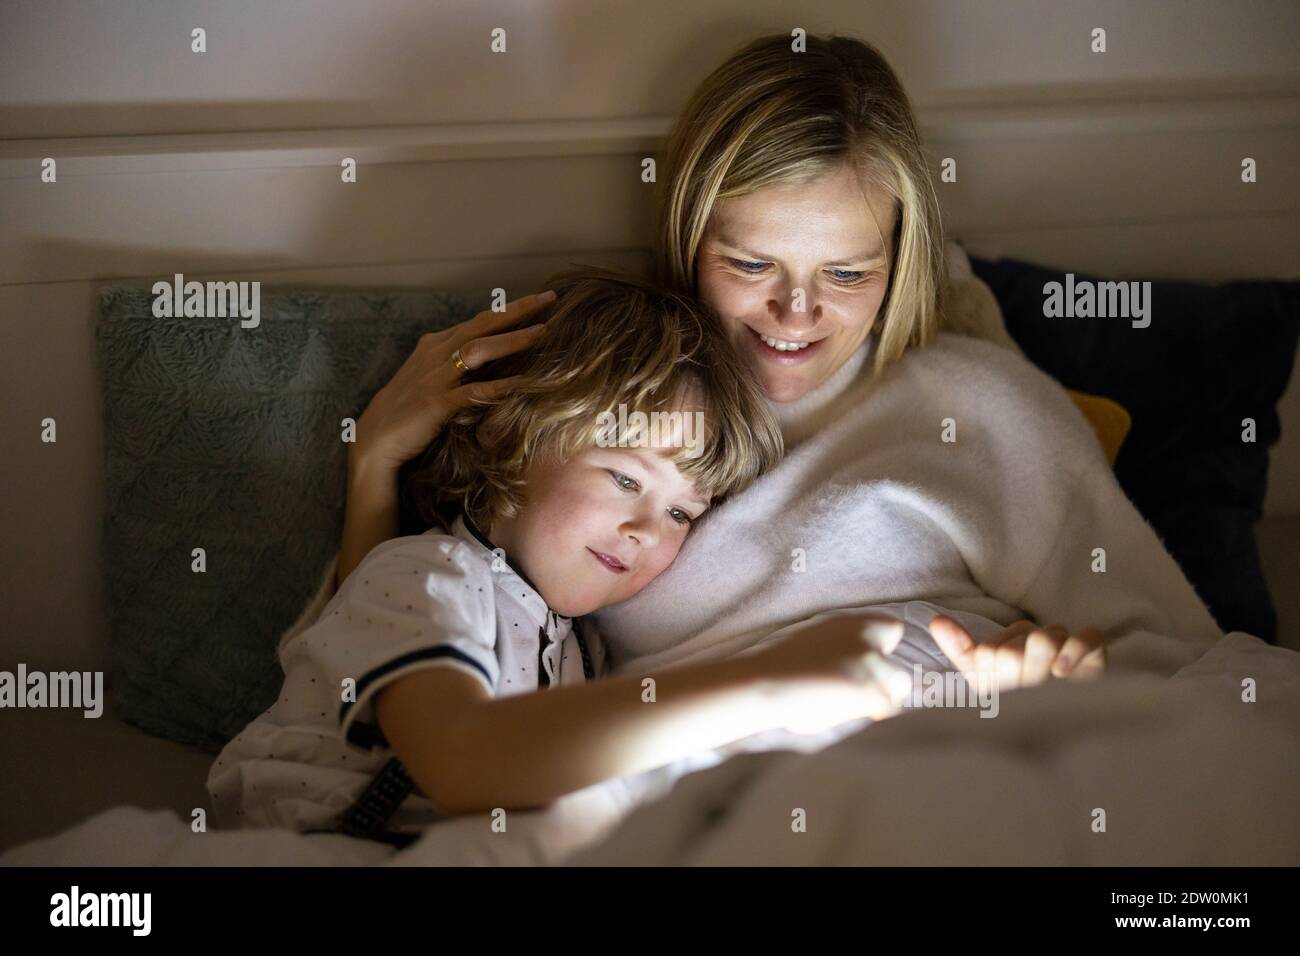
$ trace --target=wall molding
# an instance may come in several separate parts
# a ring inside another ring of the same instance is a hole
[[[673,119],[662,117],[261,131],[238,131],[192,134],[0,140],[0,179],[32,176],[34,163],[46,156],[58,157],[60,177],[338,165],[341,156],[351,156],[361,164],[408,163],[597,155],[648,155],[661,147]],[[1300,123],[1300,84],[1289,77],[1218,82],[1132,83],[996,89],[951,96],[917,106],[918,122],[927,143],[965,139],[1101,136],[1140,132],[1297,127]]]

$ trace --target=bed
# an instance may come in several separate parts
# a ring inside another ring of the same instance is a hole
[[[1300,858],[1300,569],[1294,552],[1300,517],[1258,517],[1250,524],[1276,621],[1274,634],[1224,627],[1231,633],[1202,658],[1170,679],[1111,677],[1100,684],[1024,690],[1004,697],[1001,720],[973,720],[971,711],[916,710],[871,726],[845,728],[828,739],[766,734],[644,776],[584,790],[539,813],[511,815],[506,833],[494,832],[478,817],[443,823],[403,850],[337,835],[203,828],[194,823],[209,803],[204,784],[213,756],[211,742],[248,716],[239,707],[199,729],[206,718],[180,701],[205,691],[211,694],[210,668],[230,667],[231,660],[211,657],[195,686],[174,684],[166,694],[119,697],[119,711],[85,721],[77,711],[17,712],[1,747],[8,765],[26,768],[21,776],[7,774],[0,863],[9,865],[257,864],[351,865],[1284,863]],[[128,537],[109,555],[109,596],[125,595],[115,636],[128,659],[171,653],[178,635],[205,647],[223,642],[193,623],[211,610],[203,605],[163,607],[149,634],[131,637],[140,628],[139,606],[158,603],[130,583],[130,554],[151,552]],[[1014,304],[1018,286],[1039,281],[1026,264],[1011,278],[978,259],[1007,324],[1028,354],[1036,347]],[[426,323],[428,301],[364,298],[365,306],[396,325]],[[275,687],[276,669],[255,653],[225,674],[227,686],[264,676]],[[115,290],[101,298],[101,319],[144,301]],[[1257,605],[1216,609],[1218,619],[1268,622]],[[138,470],[167,470],[159,448],[132,450]],[[114,678],[140,685],[160,682],[154,671],[119,667]],[[107,428],[110,476],[129,443]],[[270,299],[269,313],[304,308],[301,293]],[[328,300],[329,315],[345,314],[360,301],[344,293]],[[364,392],[389,372],[381,362],[356,387]],[[441,315],[449,322],[470,306],[461,301]],[[334,525],[318,528],[320,542],[333,541]],[[109,484],[117,506],[130,497]]]
[[[1142,677],[1108,679],[1099,684],[1027,689],[1002,696],[1000,720],[986,722],[970,709],[917,710],[862,728],[816,750],[793,739],[751,739],[711,757],[709,766],[682,767],[581,790],[541,812],[511,814],[502,833],[483,815],[437,825],[405,850],[339,835],[301,835],[285,830],[192,831],[191,805],[178,781],[187,776],[196,786],[207,766],[191,754],[156,745],[151,781],[175,794],[177,807],[115,806],[52,836],[13,848],[0,857],[2,865],[576,865],[1286,865],[1300,857],[1300,761],[1296,761],[1296,728],[1300,726],[1300,654],[1236,631],[1168,681]],[[118,753],[143,753],[143,741],[121,738]]]

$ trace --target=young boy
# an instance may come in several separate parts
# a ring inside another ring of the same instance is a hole
[[[314,625],[286,642],[279,652],[286,679],[277,703],[225,747],[207,781],[220,825],[269,825],[349,833],[406,845],[428,824],[449,815],[538,806],[603,780],[635,773],[793,721],[810,683],[788,696],[775,690],[799,680],[766,673],[759,654],[656,674],[655,702],[647,704],[642,677],[595,679],[608,671],[601,642],[581,627],[580,616],[633,596],[670,564],[705,510],[744,488],[780,459],[780,432],[755,382],[711,313],[698,303],[628,277],[590,269],[564,274],[547,285],[558,293],[541,340],[532,350],[475,372],[486,379],[522,375],[506,400],[461,412],[404,476],[405,525],[433,529],[380,544],[351,574]],[[863,645],[821,643],[803,673],[844,668]]]

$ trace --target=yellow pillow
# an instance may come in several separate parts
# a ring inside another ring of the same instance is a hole
[[[1131,416],[1120,404],[1106,398],[1066,389],[1067,393],[1091,424],[1101,444],[1110,465],[1114,466],[1119,450],[1131,427]]]

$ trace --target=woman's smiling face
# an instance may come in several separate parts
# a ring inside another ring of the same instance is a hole
[[[894,252],[892,240],[896,214],[892,197],[874,185],[861,180],[847,163],[808,183],[771,186],[742,197],[717,202],[699,249],[697,264],[699,296],[720,314],[734,342],[751,363],[768,398],[778,402],[796,401],[827,380],[860,347],[870,332],[885,294]]]

